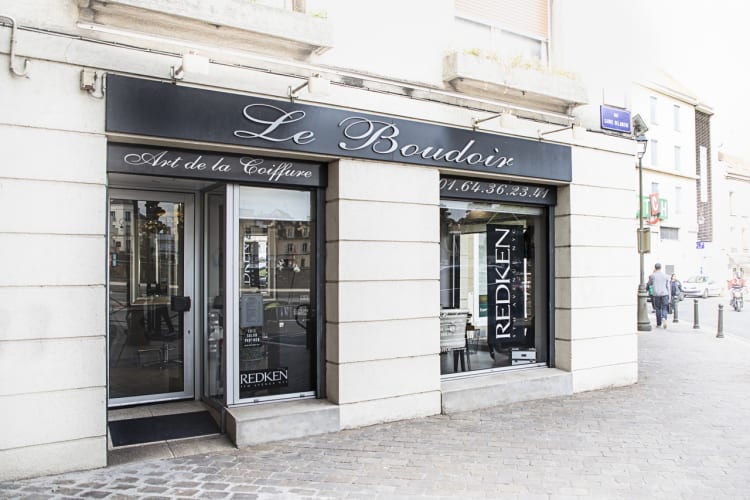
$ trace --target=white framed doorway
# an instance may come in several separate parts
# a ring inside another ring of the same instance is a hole
[[[195,396],[195,273],[195,201],[194,194],[112,189],[109,194],[108,213],[108,406],[113,407],[191,398]]]

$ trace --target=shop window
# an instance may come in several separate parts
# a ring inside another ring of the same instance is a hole
[[[466,371],[488,370],[544,362],[548,360],[548,335],[547,308],[549,301],[547,277],[547,227],[544,208],[493,203],[441,200],[440,238],[441,374],[451,374]]]
[[[314,222],[314,200],[311,192],[241,186],[237,190],[239,202],[239,218],[237,222],[239,269],[237,278],[238,294],[236,331],[233,338],[235,342],[234,379],[239,385],[234,396],[236,402],[255,402],[268,398],[285,397],[290,394],[307,397],[315,395],[315,323],[310,317],[311,306],[315,301],[315,263],[300,267],[289,254],[293,252],[295,243],[287,242],[289,235],[294,235],[296,227],[311,226]],[[314,250],[314,239],[305,242]]]

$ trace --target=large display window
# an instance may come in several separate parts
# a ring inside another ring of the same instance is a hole
[[[239,186],[237,190],[236,248],[237,318],[235,340],[235,365],[236,400],[247,401],[315,395],[316,379],[315,353],[316,349],[315,324],[310,319],[311,305],[315,300],[316,253],[315,249],[314,194],[310,191]]]
[[[526,367],[536,364],[546,364],[549,358],[549,299],[548,208],[541,206],[491,202],[442,199],[440,207],[440,305],[441,371],[442,375],[515,367]],[[486,187],[494,184],[477,183]]]

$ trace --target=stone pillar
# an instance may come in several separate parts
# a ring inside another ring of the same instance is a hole
[[[355,160],[341,160],[329,167],[329,184],[326,207],[327,241],[326,287],[327,299],[326,351],[327,395],[329,400],[340,405],[342,427],[347,428],[440,413],[439,316],[439,176],[437,169]]]

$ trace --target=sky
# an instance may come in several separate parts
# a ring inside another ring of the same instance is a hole
[[[704,104],[713,109],[712,138],[716,147],[750,160],[750,138],[746,137],[746,124],[750,109],[745,93],[750,75],[750,2],[743,0],[552,0],[565,20],[558,35],[564,37],[575,49],[559,54],[562,66],[574,67],[585,64],[587,77],[601,78],[604,87],[611,87],[613,82],[624,85],[642,76],[646,82],[658,67],[679,82]],[[576,26],[575,30],[565,31],[568,26]]]
[[[660,65],[669,74],[688,88],[704,103],[716,112],[712,118],[712,134],[715,147],[750,159],[750,139],[747,135],[750,110],[747,92],[750,75],[750,32],[750,3],[743,0],[604,0],[599,3],[617,3],[629,10],[633,31],[636,35],[638,52],[646,57],[637,58],[644,64]]]

